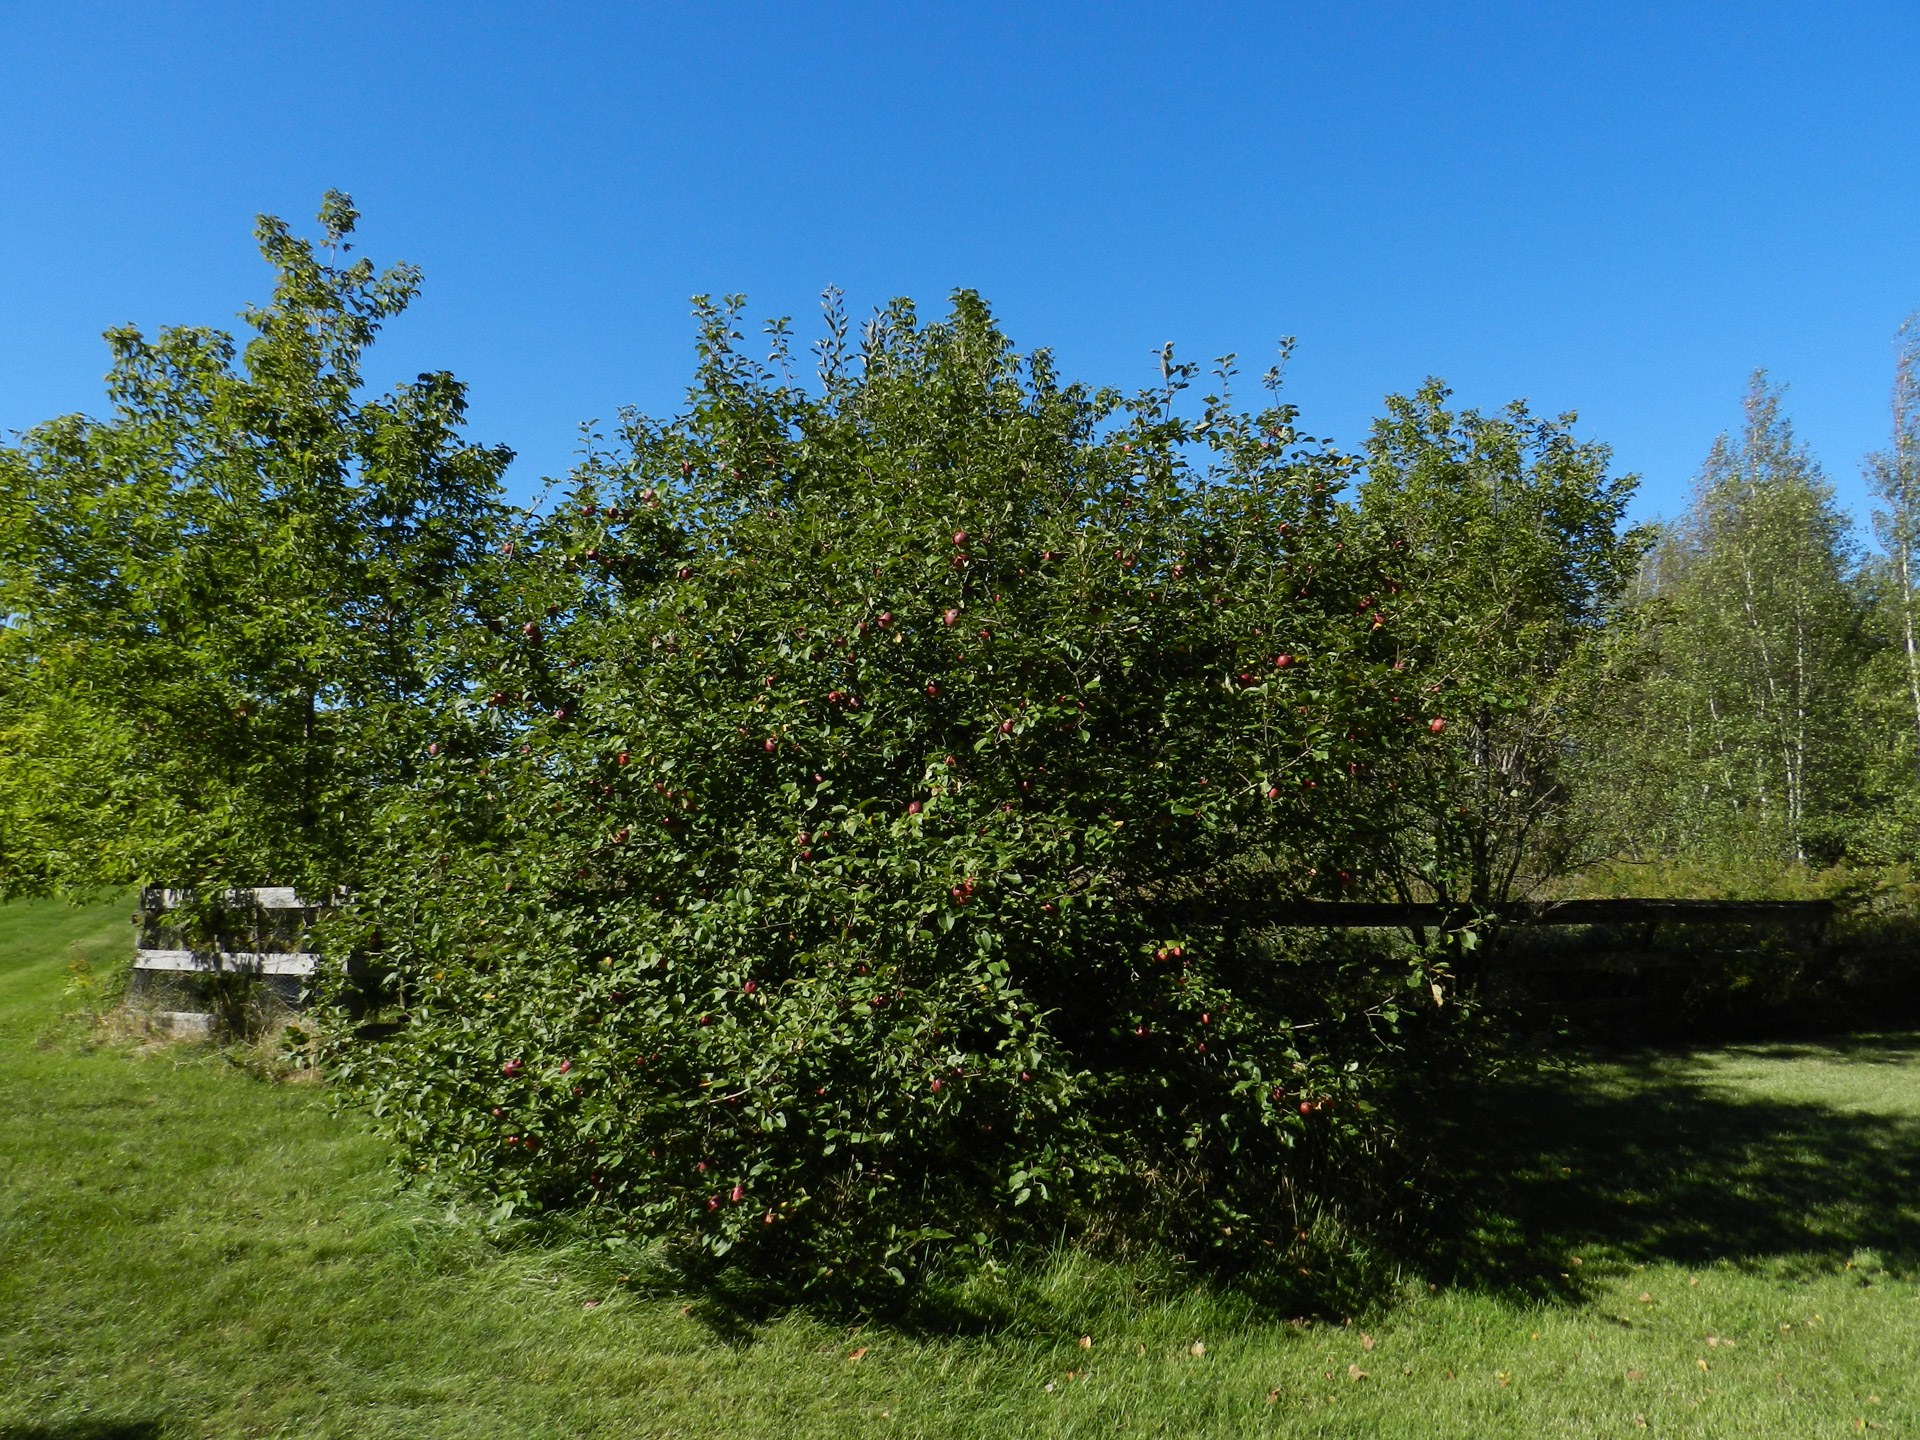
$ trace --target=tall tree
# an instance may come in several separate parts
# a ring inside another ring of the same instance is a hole
[[[1745,399],[1743,429],[1713,442],[1687,516],[1667,531],[1647,575],[1646,597],[1666,610],[1638,745],[1677,751],[1666,763],[1677,784],[1667,825],[1669,851],[1727,842],[1798,863],[1834,853],[1854,789],[1849,701],[1864,654],[1860,595],[1852,583],[1858,560],[1851,530],[1816,459],[1796,437],[1782,406],[1782,392],[1756,371]]]
[[[1359,493],[1360,513],[1397,555],[1395,594],[1377,599],[1400,644],[1401,683],[1423,699],[1425,725],[1445,742],[1406,753],[1385,792],[1377,854],[1386,884],[1404,899],[1436,898],[1474,909],[1499,903],[1577,860],[1582,852],[1565,778],[1583,715],[1602,698],[1608,660],[1605,629],[1634,573],[1644,538],[1622,524],[1638,477],[1612,475],[1608,447],[1573,437],[1571,416],[1542,419],[1517,402],[1496,414],[1449,410],[1447,389],[1433,380],[1414,395],[1390,397],[1368,445],[1368,471]]]
[[[153,340],[130,328],[111,331],[110,416],[58,418],[0,449],[0,809],[0,892],[148,881],[208,886],[277,883],[323,886],[348,880],[375,787],[406,773],[427,716],[459,692],[463,677],[436,664],[433,641],[463,609],[467,587],[499,521],[498,481],[511,453],[463,440],[464,388],[447,373],[427,374],[377,397],[362,394],[361,358],[384,322],[401,312],[419,287],[416,271],[345,260],[357,216],[346,195],[327,195],[317,246],[271,216],[260,219],[257,239],[277,278],[271,302],[244,315],[254,334],[242,350],[219,330],[170,327]]]
[[[1900,327],[1892,399],[1892,433],[1889,448],[1867,457],[1867,479],[1880,503],[1873,513],[1874,530],[1885,551],[1889,573],[1891,609],[1900,647],[1915,736],[1914,765],[1920,771],[1920,312],[1913,314]]]

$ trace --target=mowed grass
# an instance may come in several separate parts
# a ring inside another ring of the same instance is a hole
[[[208,1047],[97,1046],[59,1016],[74,954],[101,959],[128,946],[126,909],[0,908],[0,1440],[197,1436],[781,1436],[1809,1436],[1920,1433],[1920,1049],[1915,1037],[1735,1049],[1598,1064],[1461,1102],[1462,1147],[1478,1159],[1432,1266],[1354,1317],[1272,1314],[1227,1288],[1067,1257],[1010,1283],[1000,1326],[849,1324],[806,1312],[748,1319],[699,1294],[638,1293],[601,1252],[554,1243],[493,1244],[462,1218],[395,1187],[380,1144],[328,1110],[319,1086],[265,1082]]]

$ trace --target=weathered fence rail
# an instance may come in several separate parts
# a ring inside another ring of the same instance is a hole
[[[1242,900],[1230,908],[1234,920],[1277,927],[1348,928],[1440,928],[1460,925],[1482,914],[1506,924],[1534,926],[1579,926],[1674,923],[1693,924],[1767,924],[1816,925],[1825,923],[1834,913],[1832,900],[1777,901],[1613,898],[1508,903],[1479,910],[1436,903],[1297,900]],[[1196,917],[1207,912],[1203,904],[1190,907]]]
[[[128,1000],[136,1006],[154,1012],[169,1029],[204,1032],[238,1006],[299,1008],[320,957],[304,948],[307,932],[325,907],[287,887],[262,887],[224,892],[213,905],[199,906],[188,891],[152,886],[142,892],[140,909],[133,916],[138,938]]]

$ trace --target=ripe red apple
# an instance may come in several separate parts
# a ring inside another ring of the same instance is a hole
[[[1436,717],[1429,722],[1429,729],[1431,733],[1438,734],[1442,733],[1446,728],[1446,721],[1442,718]]]
[[[926,686],[926,693],[930,696],[937,697],[940,693],[938,685],[930,681]]]
[[[743,986],[743,992],[747,994],[754,994],[757,990],[757,982],[748,979]]]
[[[523,1068],[523,1061],[516,1058],[505,1063],[502,1068],[502,1074],[511,1077],[517,1075]]]
[[[617,765],[624,766],[629,763],[629,753],[624,751],[618,754],[617,759]]]
[[[1276,801],[1279,797],[1279,791],[1273,787],[1269,787],[1266,792],[1266,798],[1270,801]]]
[[[1294,657],[1289,654],[1281,654],[1275,658],[1275,664],[1276,668],[1287,668],[1294,663]]]
[[[909,803],[906,813],[911,816],[922,814],[922,806],[920,801],[914,801]]]
[[[440,745],[436,742],[430,743],[427,749],[428,756],[437,756],[440,752]]]
[[[1011,733],[1014,727],[1014,721],[1010,718],[1002,721],[999,727],[1000,733],[1005,734]]]
[[[683,581],[689,579],[691,575],[691,571],[689,567],[680,567],[676,573],[676,579]]]
[[[745,1192],[743,1186],[736,1184],[730,1193],[730,1200],[734,1203],[739,1203],[744,1197]]]
[[[564,1060],[559,1068],[558,1073],[563,1074],[569,1073],[571,1068],[571,1064],[570,1060]]]
[[[957,609],[949,608],[943,612],[943,623],[950,627],[955,625],[959,618],[960,613]]]
[[[1305,1102],[1301,1102],[1298,1107],[1299,1111],[1302,1115],[1310,1114],[1313,1108],[1310,1103]]]
[[[877,618],[877,623],[883,628],[888,628],[892,626],[894,622],[894,618],[890,611],[883,611]]]
[[[953,544],[957,547],[965,545],[968,539],[967,531],[961,530],[955,532],[952,538]]]
[[[773,753],[777,752],[778,744],[774,738],[768,737],[763,744],[763,749],[768,753]]]

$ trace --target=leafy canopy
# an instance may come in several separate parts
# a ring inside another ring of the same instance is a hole
[[[855,342],[833,308],[814,386],[793,381],[783,325],[766,365],[747,356],[733,304],[702,307],[697,381],[677,418],[628,417],[617,442],[583,464],[564,503],[515,541],[492,588],[511,604],[457,639],[463,665],[486,667],[485,691],[437,733],[427,778],[382,814],[391,860],[367,891],[357,943],[377,947],[410,1023],[382,1046],[342,1043],[333,1062],[425,1170],[481,1187],[508,1209],[581,1205],[632,1231],[837,1284],[901,1273],[931,1247],[1097,1223],[1266,1256],[1292,1242],[1308,1193],[1357,1192],[1360,1159],[1385,1143],[1374,1072],[1400,1027],[1445,1027],[1455,1012],[1401,1012],[1426,981],[1403,966],[1281,963],[1267,940],[1222,919],[1216,896],[1341,892],[1370,836],[1382,759],[1434,740],[1416,723],[1395,631],[1376,623],[1385,557],[1336,497],[1354,462],[1298,434],[1291,406],[1239,409],[1223,381],[1191,423],[1172,412],[1193,371],[1166,358],[1165,385],[1129,399],[1060,381],[1047,354],[1017,355],[977,296],[963,291],[937,324],[896,301]]]
[[[447,373],[426,374],[383,395],[364,396],[359,361],[383,322],[402,312],[419,285],[417,271],[343,260],[357,217],[347,197],[330,192],[321,210],[319,246],[264,216],[256,234],[277,278],[271,302],[244,314],[253,334],[243,349],[219,330],[170,327],[151,340],[129,327],[111,331],[110,416],[67,416],[32,429],[0,459],[0,743],[0,892],[135,882],[304,885],[317,893],[352,879],[375,789],[406,777],[422,718],[459,684],[433,640],[460,610],[464,586],[498,521],[498,480],[512,454],[462,440],[465,389]]]

